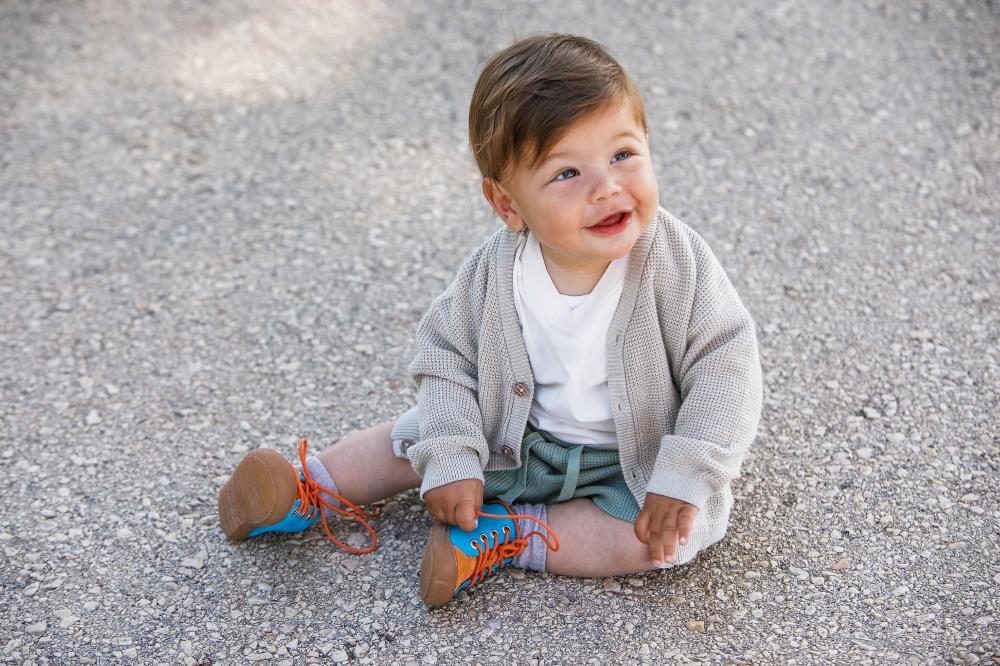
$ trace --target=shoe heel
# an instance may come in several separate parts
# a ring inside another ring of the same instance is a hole
[[[452,599],[455,593],[455,582],[457,574],[457,563],[449,536],[449,526],[441,521],[435,521],[426,543],[420,568],[419,589],[421,598],[431,607],[437,607],[443,605]]]
[[[294,469],[276,450],[263,448],[252,451],[243,458],[230,478],[220,491],[218,505],[220,523],[225,534],[232,540],[244,539],[256,527],[280,521],[288,512],[294,503],[297,494]]]

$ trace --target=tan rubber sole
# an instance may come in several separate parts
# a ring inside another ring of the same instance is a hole
[[[457,561],[448,534],[449,526],[445,523],[435,520],[433,527],[425,545],[420,571],[419,589],[421,597],[429,606],[436,607],[446,604],[454,597],[457,574]]]
[[[297,494],[294,470],[281,454],[272,449],[262,448],[251,452],[244,457],[219,493],[218,506],[220,524],[227,537],[233,540],[245,539],[254,528],[281,521],[293,507]]]

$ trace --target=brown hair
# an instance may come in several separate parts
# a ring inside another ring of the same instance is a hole
[[[631,78],[601,44],[587,38],[568,34],[548,33],[525,38],[494,54],[484,66],[473,92],[469,113],[469,137],[473,155],[482,176],[502,183],[506,182],[522,159],[527,157],[529,166],[537,165],[574,122],[604,108],[626,102],[630,103],[637,124],[648,133],[648,124],[640,91]]]

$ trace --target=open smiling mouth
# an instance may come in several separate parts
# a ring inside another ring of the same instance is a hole
[[[597,224],[587,228],[596,233],[608,235],[617,233],[625,229],[632,215],[631,211],[610,216]]]

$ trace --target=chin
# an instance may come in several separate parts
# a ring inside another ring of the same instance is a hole
[[[629,241],[626,246],[623,246],[620,250],[616,250],[609,254],[609,258],[612,260],[619,259],[626,256],[630,254],[635,245],[637,238],[634,238]]]

